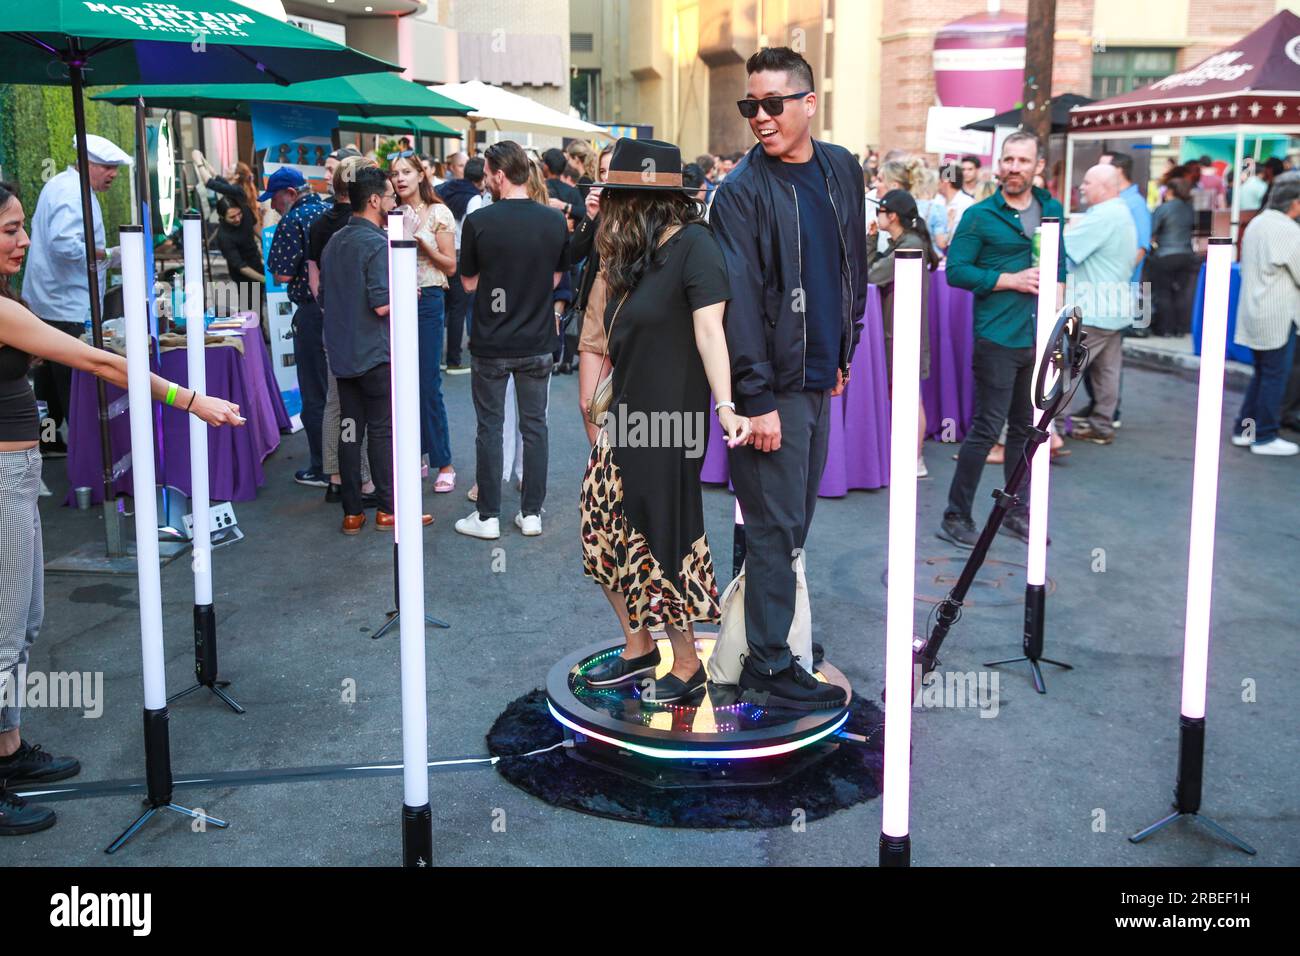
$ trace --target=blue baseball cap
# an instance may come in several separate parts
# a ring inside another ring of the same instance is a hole
[[[300,171],[295,168],[287,166],[282,166],[274,171],[268,179],[266,190],[259,195],[259,201],[268,201],[277,192],[283,189],[290,188],[302,190],[307,181]]]

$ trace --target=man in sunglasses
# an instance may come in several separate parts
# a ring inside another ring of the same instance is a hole
[[[800,54],[786,47],[761,49],[747,61],[748,87],[738,106],[758,141],[715,189],[709,220],[727,261],[732,297],[727,306],[726,325],[737,409],[754,423],[750,444],[729,451],[731,476],[744,518],[747,541],[745,615],[749,651],[740,681],[746,699],[762,705],[813,710],[843,706],[844,692],[808,673],[814,662],[793,660],[787,642],[794,614],[798,573],[827,455],[832,396],[840,394],[849,379],[850,362],[860,334],[867,294],[863,174],[847,149],[812,139],[811,124],[817,108],[812,69]]]

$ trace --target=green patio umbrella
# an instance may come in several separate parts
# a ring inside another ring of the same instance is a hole
[[[73,0],[29,0],[7,3],[0,24],[0,83],[71,85],[94,345],[104,346],[86,148],[86,123],[83,94],[87,73],[97,84],[230,82],[284,84],[334,76],[394,70],[394,66],[226,0],[170,0],[166,4],[143,0],[128,4]],[[103,465],[105,534],[110,558],[125,555],[113,492],[113,473],[106,397],[103,382],[96,380]]]
[[[361,117],[430,115],[463,116],[472,108],[392,73],[370,73],[335,77],[281,86],[261,84],[204,84],[132,85],[97,95],[95,99],[116,103],[134,103],[142,98],[149,107],[183,110],[200,114],[247,118],[251,102],[286,103],[334,110]]]
[[[166,2],[111,3],[88,0],[29,0],[7,3],[0,29],[0,72],[5,82],[60,85],[68,80],[49,68],[52,61],[86,69],[96,84],[131,83],[290,83],[333,76],[393,70],[397,67],[227,0],[170,0]]]
[[[340,114],[338,118],[339,129],[345,131],[383,134],[388,133],[405,133],[428,136],[436,138],[461,138],[462,133],[436,120],[422,116],[396,116],[380,118],[370,118]]]

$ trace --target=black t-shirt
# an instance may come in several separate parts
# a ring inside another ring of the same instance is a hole
[[[822,390],[835,387],[844,330],[841,293],[842,256],[838,220],[820,164],[815,157],[804,163],[774,163],[778,176],[794,188],[798,207],[801,250],[800,256],[806,337],[804,354],[806,390]]]
[[[576,221],[580,220],[585,217],[585,206],[584,197],[577,187],[571,185],[558,178],[545,180],[549,197],[561,200],[570,205],[569,216]]]
[[[260,274],[264,272],[264,268],[261,245],[257,238],[242,227],[232,227],[223,221],[218,227],[216,238],[218,248],[226,262],[231,278],[241,281],[247,278],[240,273],[240,268],[247,267],[252,269]]]
[[[504,199],[476,211],[464,219],[460,256],[460,275],[478,278],[470,339],[470,354],[480,357],[517,358],[551,353],[555,348],[554,273],[566,271],[569,265],[568,234],[562,213],[529,199]]]
[[[325,247],[332,236],[349,224],[352,217],[352,208],[350,202],[336,200],[327,212],[312,223],[308,231],[308,248],[306,258],[320,265]]]

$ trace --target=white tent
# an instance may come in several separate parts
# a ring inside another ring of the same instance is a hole
[[[467,130],[486,128],[501,131],[612,141],[615,137],[604,128],[551,108],[501,88],[475,80],[462,83],[429,86],[431,90],[474,108],[466,117],[444,117],[445,124],[453,128]]]

